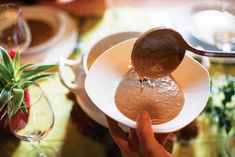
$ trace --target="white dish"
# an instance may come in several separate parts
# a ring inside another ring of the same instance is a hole
[[[97,59],[88,72],[85,82],[85,89],[89,97],[100,110],[115,120],[126,126],[131,127],[136,127],[136,122],[131,120],[119,112],[115,104],[114,97],[116,89],[119,83],[123,78],[123,76],[129,71],[128,65],[130,65],[130,57],[133,46],[137,38],[135,38],[123,42],[114,46],[106,51]],[[175,79],[183,90],[185,98],[185,103],[182,110],[177,117],[168,122],[161,124],[157,125],[153,125],[153,131],[162,133],[175,131],[185,126],[191,122],[201,113],[205,106],[207,102],[209,96],[210,88],[210,79],[208,71],[202,66],[197,62],[189,56],[186,56],[180,65],[172,74]]]
[[[89,69],[96,59],[103,53],[108,49],[117,44],[128,39],[140,36],[143,33],[139,32],[121,32],[113,34],[112,34],[103,38],[94,44],[94,45],[90,50],[88,54],[84,55],[84,64],[88,66],[85,68],[85,72],[88,72]]]
[[[66,87],[76,95],[76,99],[78,103],[84,112],[92,119],[96,122],[106,127],[107,127],[106,119],[104,114],[101,110],[97,108],[87,95],[86,90],[85,92],[84,86],[86,74],[90,68],[91,66],[98,57],[108,49],[117,44],[128,39],[134,38],[137,37],[143,33],[140,32],[117,32],[119,33],[112,34],[101,39],[99,39],[87,53],[83,54],[83,57],[79,58],[79,59],[74,61],[74,60],[63,59],[63,58],[60,60],[59,69],[60,78],[62,82],[65,86]],[[68,66],[73,67],[72,69],[77,79],[73,81],[72,85],[66,78],[67,74],[62,71],[66,71],[65,66]]]
[[[60,11],[54,8],[43,6],[31,6],[29,7],[22,7],[22,17],[26,20],[32,19],[36,20],[40,20],[45,22],[49,24],[53,27],[54,32],[54,36],[49,39],[43,43],[38,45],[32,46],[25,50],[23,53],[28,54],[36,53],[41,52],[46,49],[50,47],[60,40],[65,30],[65,21],[63,17],[63,13]]]
[[[192,16],[192,29],[191,31],[194,36],[200,40],[207,43],[212,45],[216,45],[216,41],[215,34],[218,32],[225,32],[226,30],[231,32],[235,32],[235,26],[234,28],[235,22],[235,18],[233,15],[226,12],[221,11],[217,10],[205,10],[194,13]]]
[[[22,56],[22,64],[33,62],[43,64],[54,64],[59,62],[60,57],[68,57],[74,50],[77,44],[77,39],[78,35],[76,23],[75,22],[69,14],[63,11],[59,10],[57,11],[60,16],[61,20],[64,21],[65,24],[63,34],[62,32],[61,37],[59,37],[57,42],[51,45],[48,48],[41,51],[37,53],[23,53]]]
[[[201,7],[194,8],[193,13],[190,20],[190,32],[192,36],[196,38],[199,45],[206,49],[220,51],[231,51],[225,46],[223,47],[221,43],[215,41],[217,40],[221,40],[218,38],[222,38],[222,35],[216,35],[227,30],[227,33],[230,32],[230,34],[235,34],[235,16],[231,14],[228,9],[228,12],[222,11],[223,6],[225,6],[225,4],[221,4],[219,5],[211,6],[207,6],[200,8]],[[210,61],[214,62],[227,63],[234,63],[235,59],[233,58],[222,58],[212,57],[211,56]],[[232,50],[234,48],[235,41],[230,41],[234,43],[234,44],[230,46]],[[224,39],[226,36],[224,32],[224,34]],[[199,57],[200,59],[200,56],[196,56]]]

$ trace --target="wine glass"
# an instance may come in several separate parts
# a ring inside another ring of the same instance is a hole
[[[54,114],[50,103],[47,97],[43,91],[39,84],[34,82],[31,86],[24,90],[24,98],[25,108],[22,107],[14,116],[8,116],[8,123],[11,130],[15,136],[21,140],[32,142],[36,144],[37,148],[28,153],[28,156],[33,157],[31,156],[47,157],[58,156],[57,152],[52,148],[48,147],[50,146],[41,147],[39,141],[48,135],[49,131],[53,128],[54,122]],[[9,105],[14,105],[14,96],[8,101]]]
[[[22,52],[27,48],[28,48],[31,42],[31,34],[29,28],[27,24],[20,15],[21,15],[21,9],[14,4],[13,3],[10,3],[6,4],[0,5],[0,45],[2,46],[9,51],[9,50],[14,50],[19,49],[20,52]]]

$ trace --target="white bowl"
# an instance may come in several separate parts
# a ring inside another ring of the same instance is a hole
[[[98,41],[91,49],[80,58],[77,60],[71,60],[62,58],[59,63],[59,72],[61,81],[65,86],[66,87],[76,95],[76,100],[77,98],[78,103],[85,113],[96,122],[106,127],[108,126],[106,120],[104,113],[94,105],[94,104],[90,99],[87,94],[84,87],[86,74],[96,59],[108,49],[117,44],[128,39],[135,38],[141,35],[141,33],[139,32],[117,32],[119,33],[112,34],[101,39],[97,39]],[[73,71],[74,74],[77,79],[71,84],[67,79],[67,74],[63,72],[65,72],[66,71],[65,66],[70,66]]]
[[[96,59],[103,53],[108,49],[117,44],[128,39],[134,38],[139,36],[143,33],[139,32],[117,32],[119,33],[112,34],[103,38],[94,44],[94,46],[89,50],[87,54],[84,55],[84,68],[86,73],[87,73],[89,69]]]
[[[59,40],[62,36],[65,30],[65,21],[60,11],[51,7],[41,6],[31,6],[29,7],[22,7],[22,16],[25,20],[30,19],[35,19],[43,21],[51,25],[53,28],[55,32],[54,36],[49,39],[43,43],[41,44],[30,47],[23,52],[25,54],[30,54],[40,52],[50,47],[54,44],[59,41]]]
[[[127,40],[109,49],[97,59],[88,72],[85,82],[85,89],[87,93],[90,98],[99,109],[107,115],[122,124],[129,127],[136,128],[136,122],[128,118],[121,113],[116,107],[114,97],[116,89],[118,85],[128,71],[129,70],[128,65],[130,65],[130,57],[133,46],[137,38],[133,39]],[[172,74],[174,78],[178,83],[182,89],[184,94],[185,99],[185,103],[181,111],[177,117],[168,122],[152,126],[155,133],[156,132],[162,133],[175,131],[185,126],[191,122],[201,113],[205,106],[207,102],[209,96],[210,88],[210,79],[208,71],[196,61],[189,56],[185,56],[181,64]]]

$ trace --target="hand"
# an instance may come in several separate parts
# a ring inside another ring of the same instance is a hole
[[[135,129],[130,129],[129,136],[130,137],[127,137],[125,132],[120,128],[117,122],[107,116],[106,116],[109,127],[109,130],[113,138],[119,147],[123,156],[124,157],[174,157],[169,153],[168,153],[162,145],[166,142],[167,134],[158,134],[157,139],[156,141],[154,134],[154,133],[151,127],[151,120],[149,115],[147,112],[143,111],[138,114],[137,119],[137,128]]]

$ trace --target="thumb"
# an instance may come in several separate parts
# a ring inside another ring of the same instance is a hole
[[[155,144],[156,142],[153,131],[151,125],[152,125],[150,116],[149,116],[148,112],[144,111],[142,111],[138,114],[137,119],[137,126],[136,131],[140,144],[141,147],[148,147],[148,148]]]

